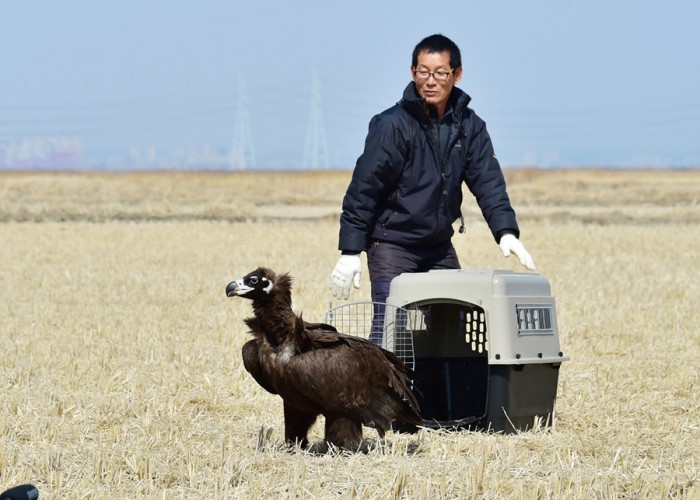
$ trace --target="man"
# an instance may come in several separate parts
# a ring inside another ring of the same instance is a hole
[[[462,182],[466,184],[474,196],[490,229],[504,256],[515,254],[523,265],[532,271],[536,268],[533,259],[519,240],[519,228],[506,191],[505,181],[484,122],[468,106],[471,97],[455,86],[462,77],[461,56],[458,46],[447,37],[437,34],[425,38],[415,47],[412,57],[412,81],[407,86],[399,103],[372,118],[362,155],[358,159],[344,199],[340,221],[339,248],[342,254],[331,275],[329,285],[334,297],[345,299],[349,297],[351,283],[359,289],[361,272],[360,253],[366,250],[373,302],[385,303],[391,279],[404,272],[423,272],[433,269],[459,269],[460,264],[450,238],[454,233],[452,225],[461,216]]]

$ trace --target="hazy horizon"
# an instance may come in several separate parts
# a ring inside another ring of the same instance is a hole
[[[577,5],[538,1],[521,4],[511,0],[496,3],[436,1],[426,10],[421,2],[375,3],[365,0],[352,3],[206,0],[198,3],[130,0],[97,4],[83,0],[47,4],[32,0],[19,3],[0,0],[0,169],[48,168],[121,169],[201,168],[296,169],[351,169],[362,150],[370,118],[397,102],[410,78],[410,55],[418,40],[437,31],[450,37],[461,47],[464,75],[458,86],[472,96],[472,108],[485,120],[502,166],[509,168],[529,167],[690,168],[700,167],[700,145],[696,138],[700,125],[700,65],[695,64],[700,43],[696,22],[700,15],[700,5],[687,0],[661,5],[651,1],[589,2]]]

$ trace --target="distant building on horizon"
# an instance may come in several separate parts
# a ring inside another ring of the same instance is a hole
[[[84,145],[82,138],[74,136],[37,136],[14,140],[0,139],[0,169],[35,170],[55,170],[78,169],[83,166]]]

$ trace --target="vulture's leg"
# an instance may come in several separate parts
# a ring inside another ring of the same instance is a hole
[[[306,448],[308,444],[307,434],[309,429],[313,424],[317,418],[317,414],[310,414],[294,409],[285,402],[284,406],[285,440],[291,444],[298,443],[302,448]]]
[[[325,434],[325,440],[329,443],[342,448],[353,451],[358,451],[362,438],[362,426],[361,422],[341,415],[326,415]]]

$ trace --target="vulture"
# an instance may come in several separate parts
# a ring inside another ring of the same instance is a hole
[[[285,442],[304,448],[308,446],[308,431],[320,414],[325,417],[325,443],[350,451],[358,451],[362,440],[362,425],[374,428],[382,438],[394,421],[422,425],[417,398],[412,388],[410,372],[396,355],[361,337],[340,333],[332,326],[321,323],[309,323],[293,312],[291,295],[292,279],[289,274],[277,275],[268,268],[260,267],[245,276],[228,284],[226,291],[227,297],[242,297],[252,301],[253,316],[244,320],[254,338],[246,342],[242,349],[243,365],[259,385],[272,394],[279,395],[283,401]]]

